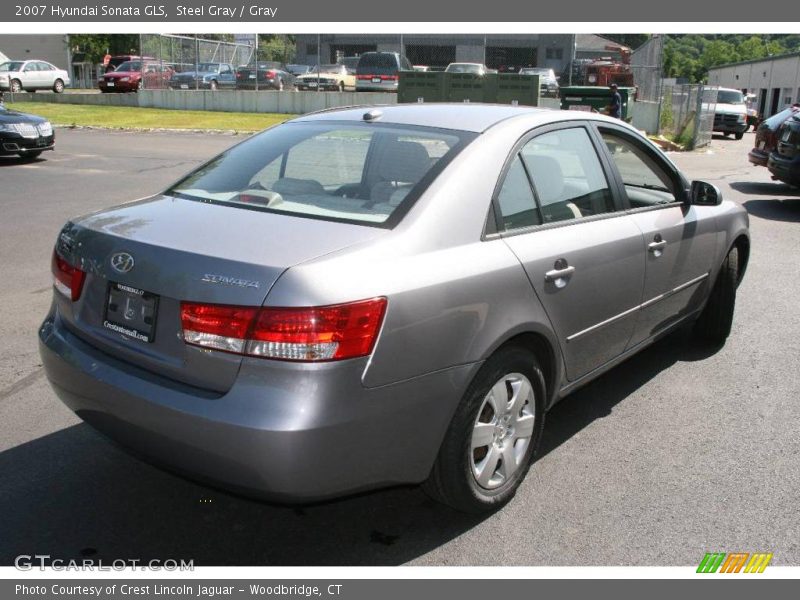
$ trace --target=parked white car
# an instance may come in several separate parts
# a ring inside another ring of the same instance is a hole
[[[63,92],[65,87],[70,84],[69,74],[65,70],[60,69],[45,61],[38,60],[15,61],[11,60],[0,63],[0,91],[9,91],[14,92],[44,90],[52,90],[57,93]]]

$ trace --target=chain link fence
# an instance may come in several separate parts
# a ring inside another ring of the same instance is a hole
[[[661,100],[662,92],[662,76],[664,37],[655,35],[632,52],[630,65],[633,74],[634,84],[637,89],[637,100],[657,102]]]
[[[661,131],[687,150],[691,150],[707,146],[711,143],[716,105],[718,87],[700,85],[687,84],[664,87],[660,118]]]

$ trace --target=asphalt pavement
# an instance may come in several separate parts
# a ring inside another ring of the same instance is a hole
[[[0,513],[0,565],[10,565],[18,554],[48,554],[55,558],[192,559],[199,565],[697,565],[706,552],[773,552],[775,565],[800,565],[800,310],[800,192],[770,180],[769,173],[746,162],[753,133],[738,141],[716,137],[709,151],[670,155],[688,176],[713,182],[750,212],[752,239],[751,265],[739,290],[733,333],[724,347],[715,351],[698,347],[684,331],[666,338],[560,403],[548,414],[541,454],[513,502],[488,518],[469,517],[433,503],[417,488],[391,489],[304,508],[279,507],[248,500],[192,483],[131,458],[76,418],[47,386],[37,351],[36,331],[49,306],[51,294],[50,255],[58,231],[67,218],[155,193],[198,164],[242,138],[230,135],[58,130],[57,150],[31,163],[0,159]]]

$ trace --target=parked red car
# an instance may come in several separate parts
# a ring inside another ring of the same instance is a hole
[[[104,93],[111,92],[135,92],[142,88],[151,89],[167,88],[169,80],[173,74],[173,68],[154,62],[128,61],[118,66],[116,70],[104,74],[98,83],[100,91]]]
[[[800,105],[796,104],[776,114],[763,121],[756,130],[756,136],[755,145],[748,154],[748,158],[751,163],[757,166],[767,166],[767,164],[770,153],[776,150],[778,143],[778,134],[781,127],[786,121],[794,115],[800,113]]]

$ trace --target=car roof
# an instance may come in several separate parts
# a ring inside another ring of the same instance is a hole
[[[543,122],[555,122],[567,119],[572,116],[563,111],[541,108],[495,104],[465,103],[411,103],[407,104],[378,106],[361,106],[331,109],[307,114],[293,120],[292,122],[304,122],[324,120],[334,121],[364,121],[364,114],[373,111],[381,111],[381,116],[375,122],[449,129],[481,133],[500,122],[515,117],[535,114],[541,116]],[[590,113],[580,113],[585,119]]]

